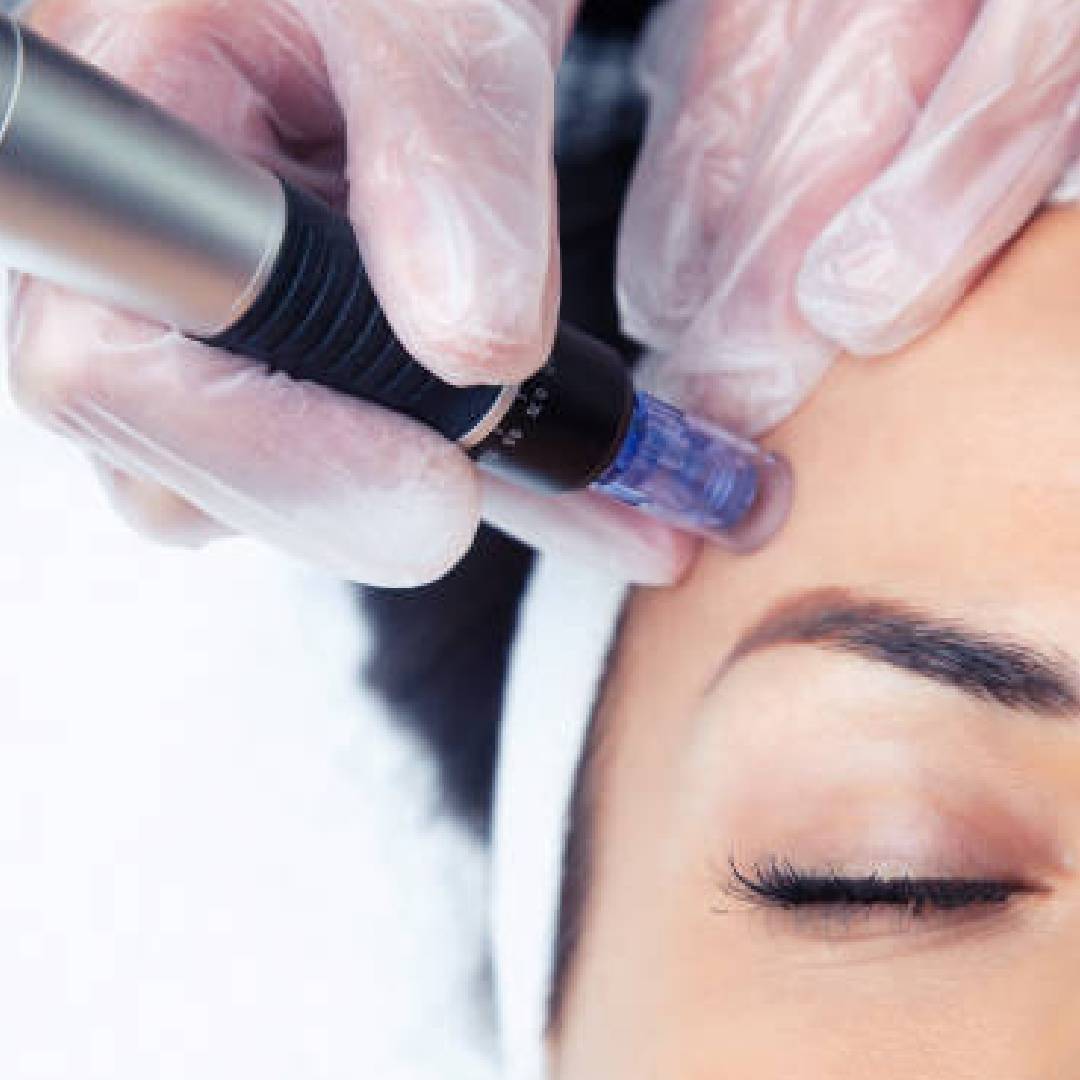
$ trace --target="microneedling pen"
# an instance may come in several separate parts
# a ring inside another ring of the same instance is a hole
[[[518,387],[451,387],[427,371],[398,342],[369,284],[353,228],[347,218],[248,161],[240,159],[96,69],[3,16],[0,35],[0,262],[177,328],[200,341],[265,363],[272,368],[413,417],[460,443],[483,467],[552,493],[592,488],[673,525],[747,552],[763,544],[785,519],[791,498],[791,476],[784,461],[633,388],[627,368],[613,349],[566,325],[559,328],[552,355],[538,374]]]

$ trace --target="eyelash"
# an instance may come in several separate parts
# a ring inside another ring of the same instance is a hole
[[[975,909],[1000,909],[1015,897],[1032,891],[1028,885],[1016,881],[902,876],[886,877],[873,873],[858,878],[830,872],[804,871],[787,861],[773,860],[765,864],[756,864],[748,871],[743,871],[733,859],[730,864],[732,881],[725,891],[745,901],[786,910],[807,909],[858,909],[893,908],[917,918]]]

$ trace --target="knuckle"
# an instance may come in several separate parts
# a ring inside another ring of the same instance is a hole
[[[12,314],[9,385],[12,398],[24,411],[43,419],[54,418],[94,395],[97,379],[93,353],[85,343],[80,345],[76,319],[70,317],[67,307],[57,299],[45,295],[45,286],[32,285],[24,288]]]
[[[90,367],[86,357],[70,351],[63,353],[44,351],[35,355],[33,361],[28,361],[25,350],[12,357],[10,385],[12,398],[24,412],[42,419],[52,419],[62,415],[86,398]]]

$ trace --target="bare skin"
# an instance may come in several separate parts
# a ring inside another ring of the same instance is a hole
[[[558,1080],[752,1077],[761,1080],[968,1080],[1068,1080],[1080,1076],[1080,714],[1075,695],[1080,633],[1080,213],[1055,212],[1032,226],[945,327],[890,363],[846,362],[835,369],[811,403],[777,433],[774,445],[792,458],[799,480],[798,506],[783,539],[748,561],[706,552],[684,586],[636,595],[599,721],[606,730],[594,774],[599,795],[583,935],[550,1052]],[[958,644],[988,644],[1006,667],[977,671],[958,687],[966,654],[944,675],[920,649]],[[898,649],[893,610],[933,631]],[[874,655],[865,624],[875,618],[893,637]],[[862,643],[841,639],[855,625]]]

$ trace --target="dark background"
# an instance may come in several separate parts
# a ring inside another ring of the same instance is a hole
[[[583,7],[579,23],[582,29],[606,33],[621,32],[636,34],[649,8],[657,6],[656,0],[590,0]]]
[[[528,548],[484,526],[470,554],[449,576],[433,586],[412,590],[359,589],[359,603],[374,633],[374,647],[361,678],[392,706],[395,722],[416,734],[435,755],[440,771],[445,809],[485,837],[488,833],[502,700],[511,646],[521,600],[535,558]],[[640,142],[640,124],[635,131],[624,131],[583,157],[558,161],[561,242],[563,257],[563,319],[621,347],[629,358],[633,350],[618,334],[613,285],[615,241],[624,194]],[[576,58],[588,57],[591,46],[611,39],[622,40],[636,35],[653,0],[588,0],[579,24]],[[559,123],[574,124],[574,116],[562,116]]]

